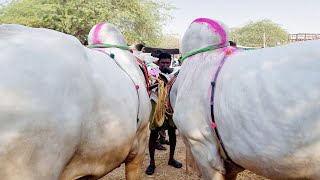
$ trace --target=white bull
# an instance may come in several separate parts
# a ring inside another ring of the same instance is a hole
[[[171,102],[174,109],[174,121],[185,142],[186,146],[194,159],[198,169],[205,179],[215,179],[234,178],[233,171],[229,171],[228,167],[221,154],[223,149],[218,140],[215,131],[220,135],[222,144],[232,161],[244,168],[264,176],[275,179],[290,179],[295,178],[320,179],[320,41],[310,41],[277,47],[243,52],[238,51],[226,56],[226,60],[217,77],[214,93],[214,117],[217,127],[214,131],[211,127],[212,120],[210,106],[212,88],[211,83],[222,60],[226,54],[230,54],[233,49],[229,47],[225,47],[196,54],[185,59],[170,94]],[[228,40],[228,30],[222,23],[208,19],[200,18],[193,22],[183,36],[181,52],[184,55],[206,46],[225,44]]]
[[[0,179],[46,179],[51,180],[62,179],[66,180],[77,179],[98,179],[114,169],[122,163],[126,164],[126,179],[138,179],[146,145],[148,119],[151,110],[151,106],[145,86],[144,78],[133,55],[129,51],[111,47],[116,59],[110,58],[108,54],[86,48],[75,38],[69,35],[46,29],[39,29],[16,25],[0,25],[0,163]],[[113,25],[105,23],[96,38],[105,38],[101,43],[109,43],[119,45],[127,45],[121,33]]]

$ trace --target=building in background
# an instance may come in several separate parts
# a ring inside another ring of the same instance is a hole
[[[288,41],[290,43],[300,41],[304,41],[311,40],[320,39],[320,34],[303,33],[302,33],[297,33],[299,34],[289,34]]]

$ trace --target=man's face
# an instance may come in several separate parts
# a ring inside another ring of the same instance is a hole
[[[161,72],[166,73],[170,73],[172,72],[168,72],[169,68],[171,64],[171,59],[169,58],[165,58],[167,59],[160,59],[158,62],[159,68]]]

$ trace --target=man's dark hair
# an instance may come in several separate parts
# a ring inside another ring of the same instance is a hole
[[[161,55],[160,53],[158,57],[160,62],[161,59],[167,59],[168,57],[171,61],[171,55],[167,53],[161,53]]]
[[[237,46],[235,42],[231,41],[229,41],[230,45],[231,46],[236,47]]]
[[[143,51],[141,50],[145,47],[141,42],[140,44],[136,44],[135,47],[136,50],[139,51]]]
[[[154,50],[151,54],[151,56],[158,58],[158,56],[162,53],[163,53],[161,50],[157,49],[158,50]]]

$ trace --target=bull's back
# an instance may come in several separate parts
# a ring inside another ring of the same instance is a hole
[[[280,47],[270,48],[236,54],[228,59],[219,76],[216,87],[215,111],[217,119],[217,125],[226,148],[233,160],[246,167],[254,171],[267,175],[274,175],[280,177],[304,177],[315,178],[320,176],[319,172],[320,154],[319,156],[320,145],[320,113],[318,110],[320,106],[319,102],[320,98],[320,79],[318,78],[320,74],[320,41],[309,41],[311,42],[298,43]]]
[[[2,163],[0,165],[0,175],[5,179],[23,178],[36,179],[57,179],[62,170],[62,168],[68,161],[80,140],[80,130],[82,118],[87,116],[86,112],[90,111],[91,93],[89,75],[90,71],[87,65],[85,53],[79,41],[72,37],[64,34],[48,30],[37,30],[25,27],[5,25],[0,27],[0,96],[1,100],[0,105],[0,159]]]

